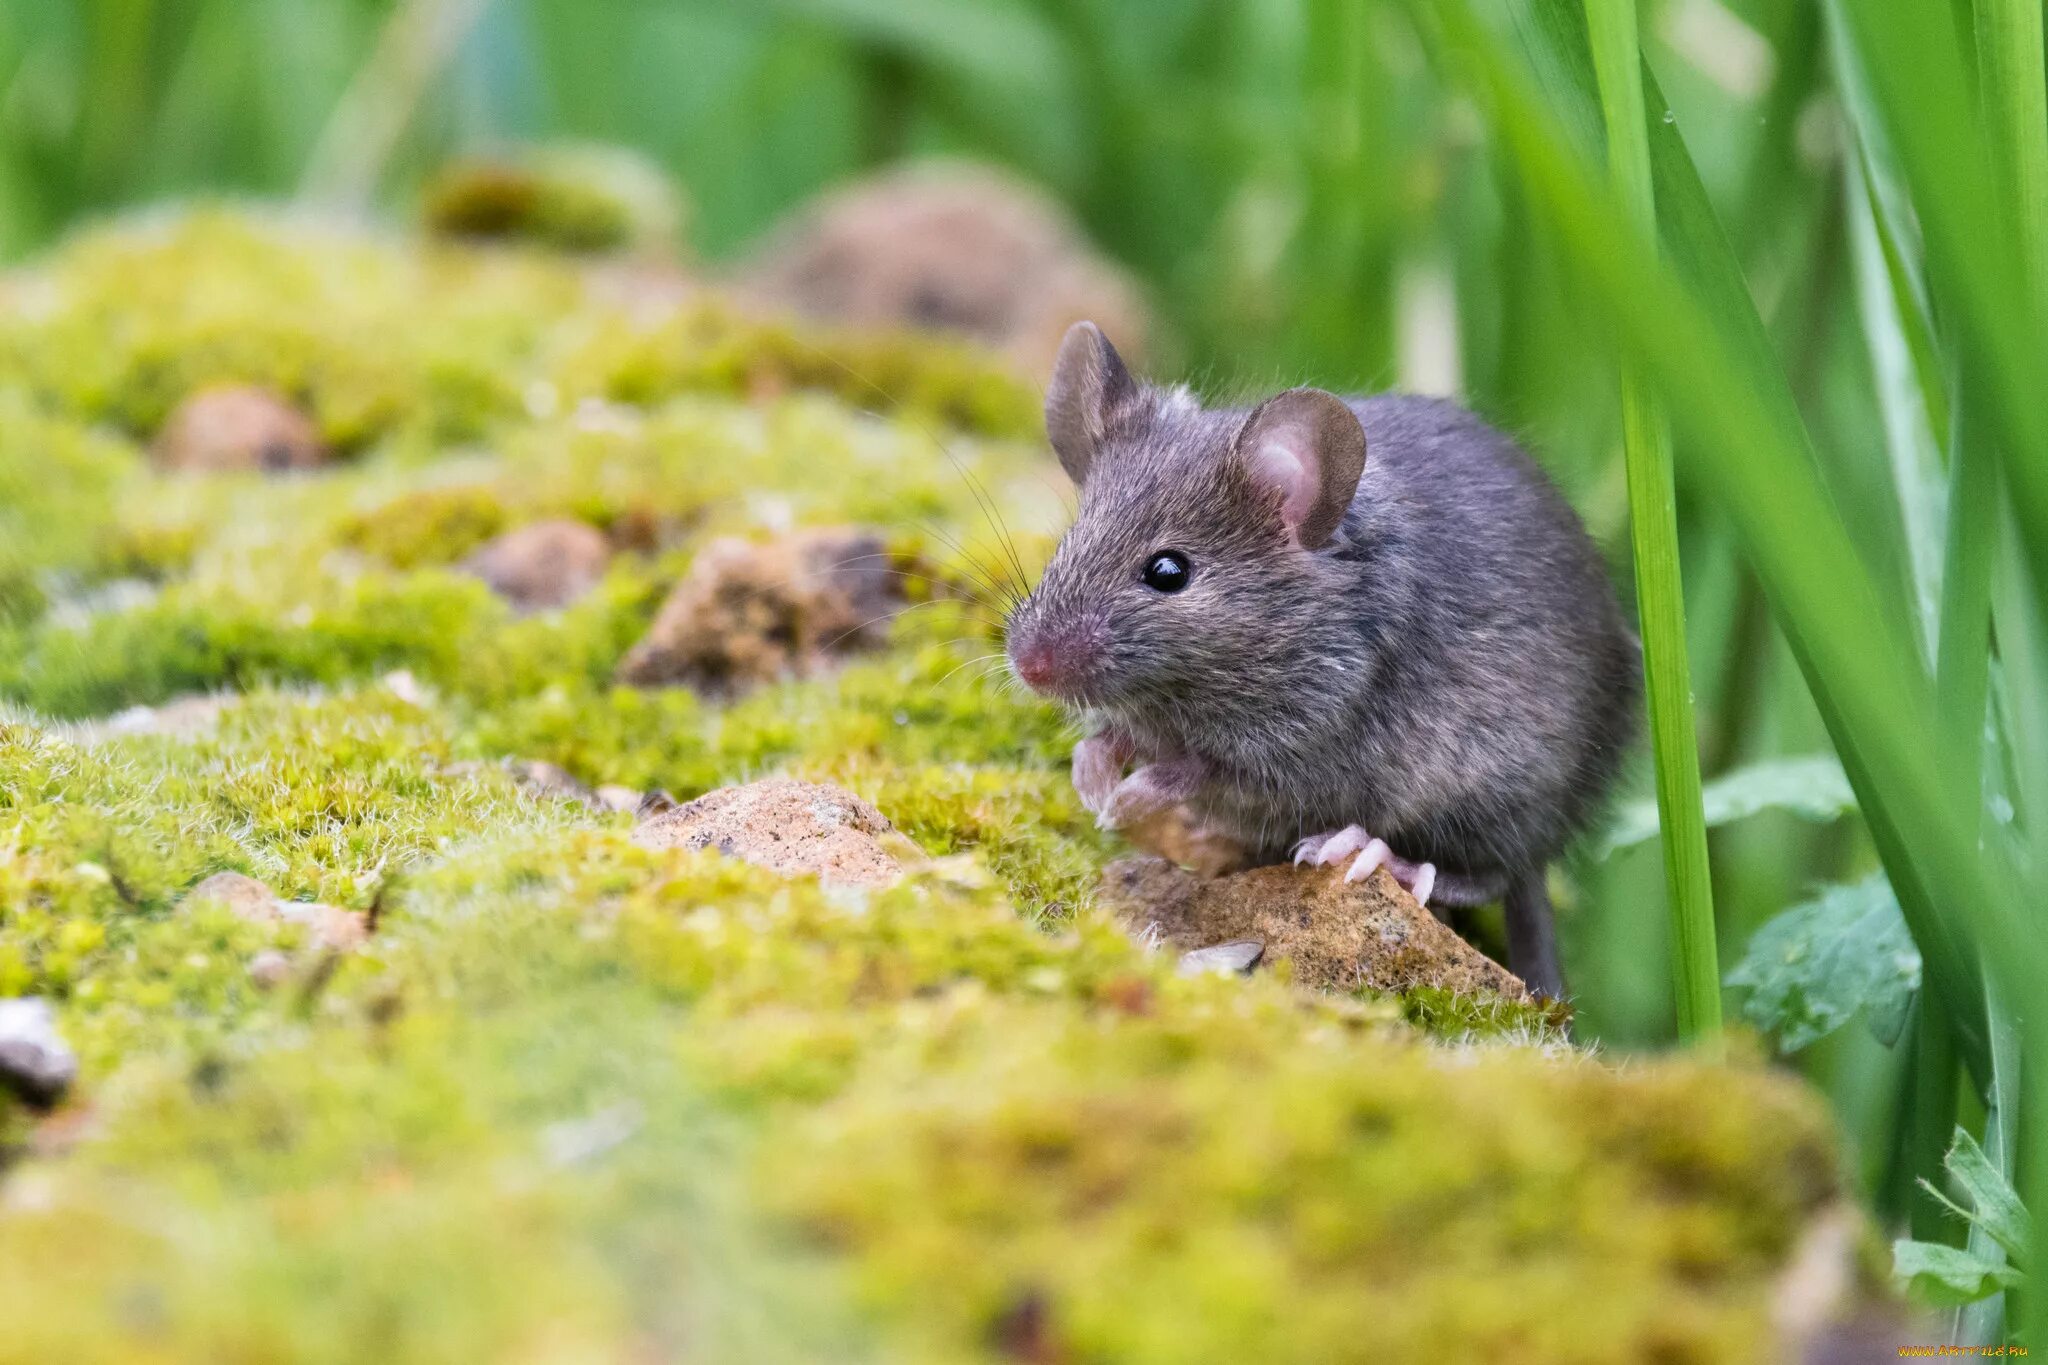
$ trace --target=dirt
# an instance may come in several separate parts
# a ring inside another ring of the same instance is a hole
[[[519,527],[490,540],[461,563],[462,571],[477,577],[523,612],[563,608],[585,595],[602,579],[613,553],[606,535],[586,523],[570,519],[548,519]]]
[[[899,881],[918,852],[875,806],[843,788],[784,778],[772,778],[739,786],[720,789],[646,820],[633,835],[634,842],[649,848],[712,849],[786,875],[815,875],[827,883],[882,887]]]
[[[284,922],[305,926],[313,942],[324,949],[347,950],[358,946],[368,939],[369,927],[366,914],[319,903],[281,901],[266,883],[238,872],[215,873],[194,886],[179,903],[181,908],[209,902],[223,906],[239,918],[259,923]]]
[[[729,697],[761,683],[815,674],[836,656],[881,643],[895,609],[904,602],[904,573],[879,533],[859,528],[835,528],[801,532],[765,543],[723,537],[706,546],[662,606],[644,638],[622,660],[617,675],[620,681],[640,686],[683,685],[713,697]]]
[[[1484,992],[1520,1001],[1530,998],[1522,981],[1469,945],[1412,898],[1383,868],[1358,884],[1343,881],[1343,869],[1266,866],[1210,880],[1155,856],[1122,859],[1105,870],[1101,896],[1132,934],[1186,952],[1249,941],[1263,944],[1263,963],[1289,960],[1298,985],[1347,992],[1363,987],[1396,993],[1429,986],[1461,994]]]
[[[247,385],[222,385],[202,389],[188,396],[167,418],[153,443],[152,452],[159,465],[174,470],[214,472],[241,470],[280,472],[324,465],[331,456],[312,421],[300,409],[270,389]]]
[[[1098,251],[1058,203],[1028,183],[996,169],[962,162],[936,162],[891,170],[827,193],[776,230],[736,281],[744,298],[773,309],[860,327],[905,327],[961,333],[1007,355],[1022,371],[1039,377],[1048,373],[1065,329],[1076,320],[1093,319],[1131,359],[1143,358],[1150,327],[1132,280]]]

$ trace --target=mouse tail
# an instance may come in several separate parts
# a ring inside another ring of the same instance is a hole
[[[1557,1000],[1564,999],[1564,982],[1557,950],[1553,908],[1549,897],[1545,869],[1539,868],[1516,875],[1510,882],[1504,900],[1510,970],[1522,979],[1536,996]]]

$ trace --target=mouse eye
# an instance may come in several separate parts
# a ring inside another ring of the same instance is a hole
[[[1188,586],[1192,571],[1188,558],[1181,552],[1174,550],[1162,550],[1154,554],[1148,562],[1142,576],[1145,586],[1159,593],[1176,593]]]

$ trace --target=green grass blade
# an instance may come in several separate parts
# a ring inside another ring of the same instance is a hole
[[[1952,1028],[1940,1003],[1924,999],[1915,1022],[1911,1074],[1913,1096],[1909,1139],[1911,1170],[1923,1179],[1940,1172],[1955,1129],[1959,1075],[1959,1066]],[[1913,1238],[1931,1242],[1945,1241],[1952,1231],[1944,1208],[1923,1190],[1915,1189],[1910,1208],[1910,1224]]]
[[[2037,581],[2048,581],[2048,409],[2040,401],[2046,356],[2041,286],[2028,262],[2042,259],[2038,181],[2048,181],[2042,130],[2026,124],[2041,117],[2040,14],[2020,15],[2024,4],[1986,8],[1983,21],[1995,31],[1986,41],[1998,49],[1984,71],[1985,96],[1996,105],[1989,129],[1974,107],[1949,15],[1942,6],[1898,4],[1893,0],[1837,0],[1908,185],[1925,234],[1932,288],[1955,330],[1957,363],[1967,366],[1982,403],[1987,438],[1998,451]],[[2029,28],[2034,36],[2030,49],[2011,35]],[[1992,159],[1975,154],[1989,142]]]
[[[1950,463],[1945,557],[1942,577],[1936,675],[1937,702],[1943,744],[1952,750],[1953,761],[1972,779],[1967,790],[1982,808],[1981,762],[1989,670],[1991,582],[1999,519],[1999,471],[1980,410],[1982,400],[1974,377],[1960,370],[1951,385],[1956,421]]]
[[[1622,413],[1633,552],[1661,831],[1672,926],[1672,966],[1680,1037],[1695,1042],[1716,1038],[1721,1028],[1720,975],[1686,635],[1669,430],[1645,380],[1629,367],[1622,376]],[[1645,241],[1654,241],[1656,215],[1642,94],[1635,0],[1585,0],[1605,125],[1609,171],[1618,193]]]
[[[1479,81],[1518,103],[1503,125],[1535,194],[1580,230],[1569,250],[1585,271],[1601,275],[1614,321],[1630,330],[1637,352],[1656,356],[1669,410],[1690,420],[1705,456],[1681,470],[1696,487],[1728,508],[1834,743],[1939,996],[1955,1016],[1958,1047],[1974,1076],[1989,1074],[1976,955],[1968,936],[1931,892],[1954,872],[1982,878],[1975,858],[1935,833],[1924,813],[1941,799],[1929,786],[1941,766],[1930,748],[1908,757],[1932,717],[1932,696],[1924,664],[1896,618],[1888,614],[1836,516],[1792,391],[1706,190],[1653,76],[1645,70],[1644,89],[1665,272],[1656,271],[1631,240],[1631,270],[1614,257],[1618,210],[1578,173],[1569,151],[1598,148],[1597,99],[1580,9],[1574,0],[1538,0],[1506,7],[1501,24],[1511,23],[1549,98],[1538,104],[1467,3],[1432,12],[1457,30],[1461,47],[1484,68]],[[1659,313],[1665,307],[1681,309],[1692,332],[1682,341]],[[1704,361],[1687,350],[1695,344],[1712,355]]]
[[[1975,0],[1979,95],[1994,160],[1994,174],[2004,179],[2023,261],[2037,305],[2048,282],[2048,82],[2044,82],[2042,5],[2036,0]]]
[[[1859,317],[1890,458],[1893,489],[1906,541],[1907,562],[1925,656],[1931,665],[1938,652],[1947,491],[1934,418],[1935,396],[1924,386],[1914,336],[1924,322],[1918,298],[1910,293],[1895,237],[1888,233],[1864,157],[1845,158],[1847,182],[1845,198]]]
[[[384,174],[418,108],[491,0],[399,0],[379,35],[370,56],[342,96],[310,156],[301,183],[301,195],[311,200],[352,210],[367,208],[383,181]]]
[[[1939,913],[1901,897],[1939,997],[1961,1022],[1974,1021],[1983,1047],[1972,930],[1991,939],[2004,969],[2039,967],[2043,945],[2018,933],[2020,896],[2011,878],[1994,874],[1949,795],[1954,789],[1932,735],[1932,699],[1916,651],[1879,599],[1812,466],[1801,429],[1758,377],[1769,369],[1761,356],[1741,354],[1701,302],[1649,259],[1611,198],[1589,177],[1567,138],[1500,45],[1460,2],[1433,7],[1491,103],[1507,149],[1563,246],[1586,304],[1610,320],[1622,345],[1653,375],[1673,417],[1701,451],[1689,467],[1699,487],[1733,518],[1812,684],[1818,702],[1876,831],[1895,843],[1911,873],[1946,890]]]

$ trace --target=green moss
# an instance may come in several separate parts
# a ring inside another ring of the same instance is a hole
[[[663,255],[679,253],[685,215],[680,193],[655,164],[621,149],[570,145],[532,148],[451,164],[436,175],[422,193],[421,220],[427,231],[459,237],[523,241],[544,247],[577,252],[635,251]]]
[[[1000,594],[979,487],[1030,524],[1047,457],[1007,442],[932,437],[925,411],[1002,430],[1025,409],[955,354],[900,342],[902,415],[878,420],[823,396],[753,391],[804,376],[814,342],[726,318],[645,330],[586,304],[568,267],[512,254],[418,248],[213,216],[81,241],[38,277],[58,301],[0,331],[39,396],[0,410],[0,482],[49,451],[62,479],[8,483],[34,503],[1,644],[0,708],[0,993],[48,996],[85,1065],[78,1102],[46,1123],[1,1116],[0,1360],[917,1359],[1754,1359],[1766,1352],[1768,1290],[1804,1217],[1836,1191],[1829,1129],[1802,1091],[1759,1070],[1668,1061],[1613,1067],[1570,1051],[1540,1011],[1431,993],[1396,1000],[1304,999],[1275,977],[1182,979],[1096,913],[1091,891],[1116,841],[1097,831],[1066,783],[1069,723],[995,681]],[[929,567],[880,650],[718,706],[682,690],[615,687],[613,669],[709,536],[846,520],[874,522]],[[882,893],[781,880],[725,857],[638,849],[627,817],[522,792],[495,759],[549,759],[586,781],[693,794],[774,771],[840,782],[873,799],[932,859],[920,876]],[[85,418],[145,431],[182,384],[246,359],[373,452],[305,478],[163,478]],[[449,566],[496,530],[559,514],[602,525],[624,549],[599,588],[566,610],[521,618]],[[283,897],[378,913],[368,946],[334,955],[295,927],[182,904],[201,877],[229,868],[263,878]],[[239,694],[188,734],[124,734],[52,723],[217,688]],[[286,954],[287,979],[264,989],[249,972],[258,953]],[[154,580],[145,596],[72,592],[128,574]],[[188,266],[222,295],[188,298],[169,267]],[[1030,571],[1048,542],[1028,535],[1006,576]],[[419,330],[391,325],[409,291]]]
[[[1398,997],[1403,1017],[1414,1026],[1447,1041],[1506,1038],[1535,1043],[1565,1043],[1570,1019],[1569,1009],[1553,1003],[1530,1003],[1489,995],[1463,995],[1424,986]]]
[[[1034,391],[987,358],[949,343],[907,336],[803,338],[784,328],[753,323],[712,302],[693,304],[646,324],[626,297],[606,299],[571,262],[511,250],[457,246],[422,248],[283,217],[264,219],[213,210],[85,234],[32,275],[11,282],[0,318],[0,374],[26,385],[56,409],[148,438],[184,396],[211,383],[250,383],[268,387],[308,408],[326,441],[348,453],[401,433],[448,441],[473,439],[535,407],[569,407],[588,397],[646,405],[691,391],[734,395],[810,387],[846,395],[862,406],[905,410],[964,429],[1022,435],[1035,426]]]
[[[25,620],[43,610],[50,589],[67,576],[83,583],[123,568],[140,554],[124,551],[118,542],[115,490],[136,470],[137,454],[120,442],[39,413],[21,393],[0,393],[0,622]]]
[[[507,512],[494,489],[475,486],[426,489],[406,494],[344,517],[334,530],[337,543],[373,556],[396,568],[407,569],[426,564],[448,564],[458,561],[506,528]]]

